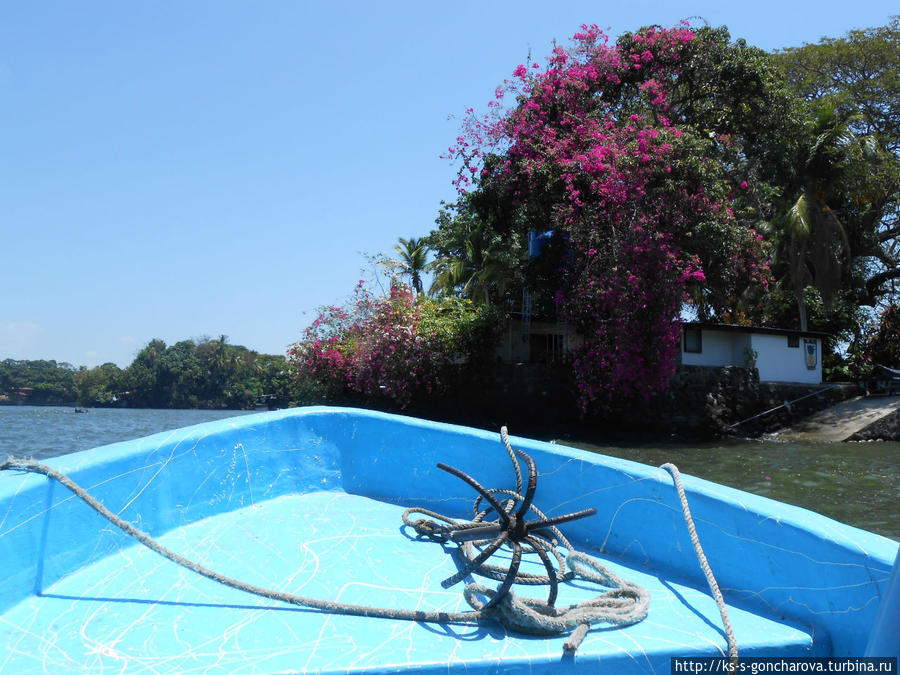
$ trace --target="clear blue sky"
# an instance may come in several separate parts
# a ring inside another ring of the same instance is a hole
[[[543,60],[554,38],[564,42],[583,23],[597,23],[613,36],[652,22],[668,26],[697,15],[764,49],[796,46],[857,28],[884,24],[897,9],[896,2],[533,2],[525,0],[358,2],[249,1],[123,2],[118,0],[3,2],[0,13],[0,358],[51,359],[92,366],[109,360],[124,366],[154,336],[171,343],[191,337],[228,335],[231,342],[267,353],[283,353],[315,316],[316,307],[346,299],[366,262],[360,253],[389,252],[398,239],[430,232],[441,200],[452,200],[453,167],[439,156],[457,135],[457,122],[447,117],[488,103],[496,86],[530,53]]]

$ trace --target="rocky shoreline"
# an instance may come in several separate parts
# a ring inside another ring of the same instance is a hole
[[[850,442],[863,442],[900,441],[900,411],[899,411],[869,426],[865,429],[851,437]]]

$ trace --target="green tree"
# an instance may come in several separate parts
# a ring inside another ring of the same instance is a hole
[[[239,408],[250,407],[262,393],[257,369],[255,365],[256,353],[242,346],[228,344],[228,336],[220,335],[217,339],[200,341],[196,348],[201,370],[204,374],[201,387],[203,404],[208,407],[222,407]]]
[[[834,190],[825,201],[831,212],[841,223],[846,234],[851,262],[851,278],[845,281],[858,303],[871,306],[897,299],[896,279],[900,279],[900,106],[900,18],[894,16],[886,26],[851,31],[841,38],[823,38],[819,43],[786,50],[776,54],[776,60],[796,96],[808,103],[808,117],[813,120],[819,110],[830,109],[846,133],[868,144],[868,152],[841,166],[841,190]],[[816,134],[807,137],[806,147],[815,149]],[[829,144],[845,153],[849,144]],[[800,155],[798,165],[803,168],[805,158]],[[834,159],[819,153],[823,160]]]
[[[75,372],[75,383],[79,404],[87,406],[106,406],[116,403],[118,394],[124,391],[124,372],[114,363],[108,362],[90,369],[83,366]]]
[[[859,163],[874,157],[877,153],[871,137],[858,137],[847,122],[840,120],[832,108],[822,107],[810,126],[810,147],[798,173],[801,186],[800,195],[791,207],[785,220],[787,230],[784,236],[790,277],[797,302],[801,330],[807,330],[807,311],[805,301],[805,287],[812,282],[819,291],[826,311],[832,310],[835,296],[843,285],[845,271],[849,269],[851,261],[851,244],[837,211],[845,200],[859,201],[864,196],[848,194],[854,183],[847,176]]]
[[[203,380],[202,366],[198,357],[196,343],[191,340],[183,340],[167,348],[161,359],[157,373],[160,394],[164,401],[165,407],[182,408],[191,408],[198,407],[201,403],[201,395]]]
[[[491,226],[489,220],[481,217],[475,213],[469,200],[464,197],[454,206],[443,205],[436,222],[438,226],[428,237],[428,241],[438,255],[428,268],[435,275],[429,293],[445,296],[455,296],[475,300],[487,305],[507,299],[516,288],[521,288],[524,281],[525,259],[521,234],[510,232],[499,232]]]
[[[471,300],[453,297],[423,299],[420,303],[422,314],[421,322],[418,327],[419,334],[429,341],[433,350],[438,353],[446,364],[480,364],[492,359],[499,339],[500,317],[496,306],[487,304],[477,304]]]
[[[162,375],[163,365],[163,358],[167,349],[166,343],[159,339],[153,339],[145,347],[141,349],[126,370],[125,378],[129,392],[128,403],[129,407],[163,408],[171,406],[164,390],[166,377]]]
[[[223,334],[217,339],[203,341],[198,347],[199,355],[204,372],[203,399],[212,405],[217,406],[223,404],[225,397],[224,393],[234,361],[230,358],[228,344],[228,336]]]
[[[261,386],[261,394],[274,396],[283,403],[292,402],[302,403],[307,401],[298,401],[299,394],[294,387],[294,370],[283,355],[276,355],[260,354],[256,358],[255,362]]]
[[[884,148],[895,154],[900,150],[900,98],[900,16],[893,16],[887,25],[851,31],[841,38],[823,37],[819,43],[790,48],[776,53],[777,63],[784,73],[793,91],[808,101],[829,104],[843,117],[854,117],[852,128],[857,135],[877,137]]]
[[[54,360],[20,360],[6,359],[0,363],[0,401],[4,402],[49,405],[65,405],[73,403],[77,400],[75,381],[75,368],[66,362],[58,363]]]
[[[183,340],[169,347],[161,340],[153,340],[141,350],[123,375],[123,387],[128,390],[127,404],[132,407],[195,408],[251,408],[263,393],[277,394],[286,401],[293,400],[293,394],[285,388],[286,367],[284,357],[259,354],[243,346],[228,344],[228,337],[223,335],[216,339]],[[265,391],[276,388],[280,391]]]
[[[882,312],[876,329],[866,346],[866,356],[871,363],[885,365],[889,367],[900,367],[900,305],[890,305]]]

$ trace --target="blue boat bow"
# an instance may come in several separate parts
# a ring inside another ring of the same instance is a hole
[[[668,672],[672,656],[723,656],[726,650],[723,628],[694,553],[671,477],[663,470],[536,441],[513,439],[513,444],[534,458],[540,478],[534,501],[548,517],[597,508],[597,515],[561,526],[574,546],[600,559],[614,574],[647,588],[651,605],[646,620],[624,627],[591,628],[575,656],[562,654],[566,636],[539,638],[517,634],[490,620],[472,626],[434,625],[328,614],[257,599],[189,572],[139,546],[58,485],[39,476],[0,473],[0,555],[7,572],[0,580],[0,638],[10,648],[0,656],[1,672],[95,672],[114,667],[125,672],[350,671],[497,672],[517,669],[592,672],[600,665],[614,672]],[[448,612],[468,609],[462,594],[439,583],[459,571],[453,555],[402,525],[401,512],[411,507],[440,511],[458,519],[471,519],[471,492],[454,477],[436,468],[443,461],[492,486],[516,487],[495,433],[354,409],[308,408],[242,416],[61,457],[48,462],[84,487],[114,513],[187,558],[264,588],[345,602]],[[687,476],[683,480],[698,531],[725,598],[742,656],[847,656],[864,654],[890,581],[898,543],[807,511]],[[579,603],[596,595],[596,588],[567,583],[560,586],[560,604]],[[526,571],[543,571],[541,560],[522,560]]]

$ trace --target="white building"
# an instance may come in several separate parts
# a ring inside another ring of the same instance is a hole
[[[822,340],[828,336],[822,333],[731,325],[692,322],[682,325],[681,361],[683,365],[722,367],[726,366],[757,367],[760,381],[822,384]]]

